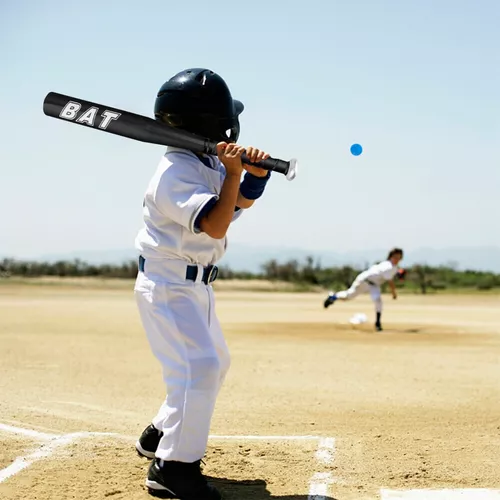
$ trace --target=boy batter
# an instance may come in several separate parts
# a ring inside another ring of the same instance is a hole
[[[166,398],[152,422],[143,432],[136,445],[139,454],[152,459],[146,482],[150,494],[183,500],[220,500],[222,495],[201,475],[200,462],[206,451],[211,420],[217,396],[229,367],[230,357],[215,311],[211,284],[217,276],[216,262],[224,255],[226,248],[226,233],[231,222],[235,220],[260,197],[271,173],[254,166],[243,165],[240,158],[245,148],[235,144],[239,134],[238,116],[244,108],[242,103],[233,99],[229,89],[221,77],[208,69],[193,68],[179,73],[166,82],[158,93],[155,105],[155,118],[170,125],[218,141],[217,156],[197,155],[184,149],[168,148],[146,191],[143,205],[144,225],[136,239],[136,246],[140,252],[139,269],[135,287],[135,294],[142,322],[152,351],[161,364],[166,388]],[[269,157],[266,153],[250,147],[245,152],[254,163]]]
[[[395,248],[390,251],[386,260],[371,267],[358,275],[348,290],[337,292],[330,292],[324,303],[324,307],[327,308],[337,300],[350,300],[362,293],[369,293],[375,305],[376,315],[376,321],[375,326],[377,331],[382,331],[381,318],[382,309],[381,290],[381,285],[387,281],[391,289],[393,299],[397,298],[396,290],[393,279],[397,275],[404,277],[404,270],[398,270],[398,263],[403,259],[403,250],[399,248]]]

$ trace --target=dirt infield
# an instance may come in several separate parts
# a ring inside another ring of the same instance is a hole
[[[348,319],[356,312],[365,312],[372,321],[372,307],[366,298],[322,309],[322,294],[218,292],[218,308],[232,356],[232,366],[217,405],[204,471],[216,481],[228,500],[304,499],[379,500],[381,488],[400,490],[431,488],[500,488],[500,297],[492,295],[456,296],[404,296],[394,302],[385,297],[384,332],[375,333],[371,325],[351,326]],[[155,413],[164,396],[160,368],[150,352],[138,318],[131,290],[43,286],[2,286],[0,292],[0,498],[4,500],[114,499],[145,500],[150,497],[143,486],[147,463],[134,454],[133,441]],[[14,471],[19,456],[33,461],[21,471]],[[22,435],[23,429],[37,431],[31,435]]]

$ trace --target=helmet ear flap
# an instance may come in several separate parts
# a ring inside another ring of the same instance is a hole
[[[236,143],[239,137],[240,133],[240,127],[239,120],[236,118],[234,125],[229,129],[229,137],[228,137],[230,142]]]
[[[237,116],[230,119],[221,120],[216,126],[219,130],[219,139],[231,143],[236,143],[239,137],[240,133],[240,124]]]

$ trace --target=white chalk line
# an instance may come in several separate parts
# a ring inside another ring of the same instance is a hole
[[[35,430],[18,427],[0,423],[0,431],[27,437],[46,442],[40,446],[29,454],[16,458],[12,464],[5,468],[0,470],[0,483],[25,469],[37,461],[51,456],[57,448],[68,445],[77,440],[83,438],[100,436],[105,437],[112,437],[132,441],[134,438],[113,433],[93,432],[78,432],[66,434],[55,434],[40,432]]]
[[[79,439],[91,437],[110,437],[135,443],[136,437],[116,433],[104,432],[92,432],[88,431],[65,434],[48,433],[0,423],[0,431],[30,438],[46,442],[32,452],[24,456],[16,458],[12,464],[0,471],[0,483],[25,469],[35,462],[51,456],[58,448],[69,445]],[[472,488],[468,489],[436,489],[398,490],[380,489],[380,500],[500,500],[500,489]],[[317,436],[263,436],[241,435],[210,435],[211,439],[261,440],[265,441],[276,440],[319,440],[318,447],[314,456],[322,466],[331,466],[335,460],[336,442],[334,438],[324,438]],[[340,482],[328,472],[317,472],[310,478],[308,500],[325,500],[328,493],[329,484]]]
[[[331,473],[315,473],[311,479],[309,489],[308,500],[325,500],[328,493],[328,487],[331,482]]]
[[[30,424],[30,429],[37,430],[42,433],[52,434],[57,435],[55,434],[59,435],[58,431],[53,428],[54,427],[49,427],[38,425]],[[17,420],[15,420],[3,419],[3,422],[7,425],[11,424],[10,425],[16,428],[21,423]]]
[[[28,467],[35,462],[52,455],[56,448],[64,446],[69,444],[76,440],[79,437],[81,437],[81,433],[75,433],[51,438],[51,439],[48,443],[44,444],[26,456],[16,458],[12,464],[6,468],[0,471],[0,484],[4,481]]]
[[[0,470],[0,484],[4,481],[25,469],[35,462],[51,456],[57,448],[70,444],[79,439],[90,437],[114,437],[135,443],[136,437],[115,433],[93,432],[80,432],[65,434],[59,434],[47,433],[0,423],[0,431],[32,438],[45,443],[27,455],[16,458],[14,462],[6,468]],[[303,436],[269,435],[265,436],[249,435],[209,435],[210,439],[232,440],[285,441],[296,441],[319,440],[316,456],[319,462],[326,465],[332,463],[335,446],[335,440],[331,438],[323,438],[311,435]],[[328,490],[328,485],[331,481],[331,473],[316,473],[310,481],[309,500],[324,500]]]
[[[0,471],[0,484],[4,481],[28,467],[35,462],[52,455],[56,448],[70,444],[78,439],[94,435],[95,433],[82,432],[63,435],[48,434],[21,428],[0,424],[0,430],[18,435],[27,436],[31,438],[35,438],[46,442],[42,445],[27,455],[16,458],[12,464]],[[103,433],[98,434],[103,435]]]
[[[309,489],[308,500],[325,500],[328,493],[328,488],[331,483],[336,482],[330,472],[317,472],[311,477],[309,484]],[[334,438],[321,438],[319,442],[315,457],[322,466],[331,466],[335,460],[336,443]]]
[[[52,440],[61,436],[56,434],[40,432],[35,430],[22,428],[0,423],[0,431],[21,435],[44,441],[45,440]]]
[[[209,438],[212,439],[229,439],[252,440],[277,440],[281,441],[292,440],[319,440],[323,439],[319,436],[265,436],[241,435],[210,435]]]
[[[426,489],[404,490],[396,490],[380,489],[380,495],[381,500],[500,500],[500,489],[469,488],[467,489]]]
[[[111,437],[135,443],[136,437],[116,433],[87,431],[64,434],[56,434],[43,432],[0,423],[0,431],[27,437],[46,442],[27,455],[16,458],[12,464],[0,471],[0,483],[25,469],[35,462],[51,456],[58,448],[69,445],[79,439],[91,437]],[[380,500],[500,500],[500,489],[486,489],[442,489],[398,490],[380,489]],[[210,439],[266,440],[320,440],[315,455],[315,457],[321,465],[331,466],[335,460],[336,442],[334,438],[322,438],[318,436],[278,436],[210,435]],[[310,478],[308,500],[325,500],[328,493],[329,484],[340,482],[328,472],[317,472]]]
[[[136,441],[137,437],[124,435],[117,433],[93,432],[88,431],[69,434],[64,434],[46,433],[30,429],[22,428],[0,423],[0,431],[22,435],[23,435],[41,440],[51,440],[66,435],[97,436],[110,436],[123,439]],[[274,435],[210,435],[209,439],[216,439],[263,440],[322,440],[322,436],[304,435],[305,436],[284,435],[280,436]]]
[[[315,456],[320,463],[324,465],[330,465],[334,462],[335,449],[336,443],[334,438],[321,438]]]

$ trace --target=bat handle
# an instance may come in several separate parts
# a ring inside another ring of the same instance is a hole
[[[277,172],[286,175],[287,180],[291,181],[296,177],[298,166],[298,162],[295,158],[288,161],[272,158],[271,157],[257,163],[252,163],[244,152],[241,158],[243,163],[250,165],[254,165],[263,169]]]
[[[243,163],[257,166],[266,170],[274,171],[285,175],[287,180],[291,181],[296,177],[298,168],[298,159],[292,159],[289,161],[285,161],[280,159],[268,158],[258,163],[252,163],[244,152],[241,158]],[[212,141],[206,140],[204,146],[204,152],[208,154],[215,155],[217,154],[216,149],[216,143]]]

